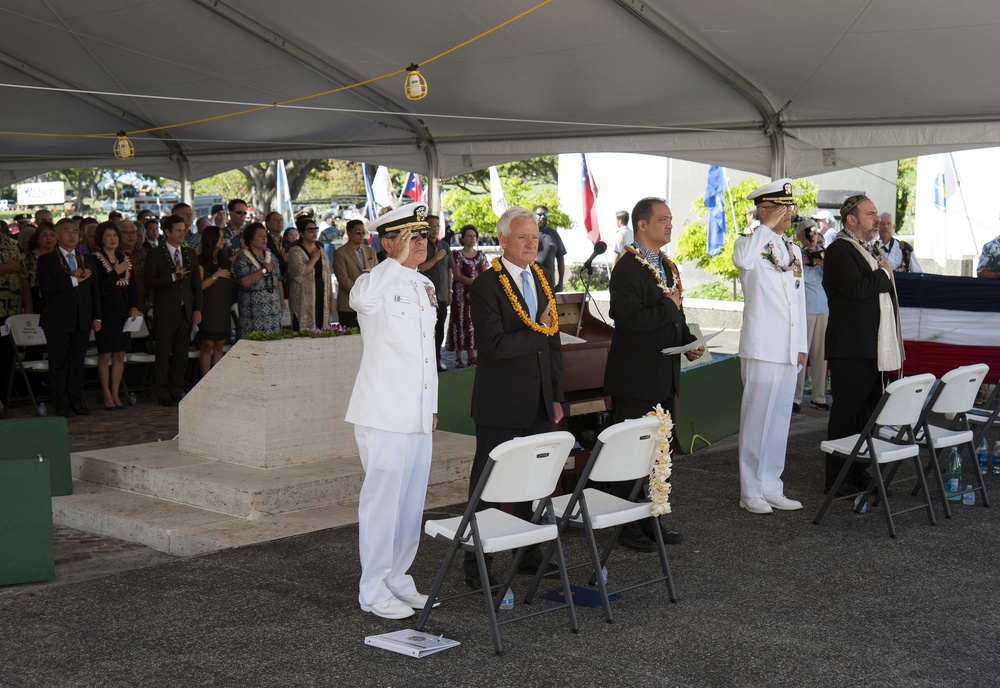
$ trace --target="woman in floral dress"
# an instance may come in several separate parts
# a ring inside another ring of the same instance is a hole
[[[462,248],[453,252],[455,266],[453,270],[454,281],[447,345],[447,349],[456,353],[456,368],[467,367],[462,358],[462,351],[467,351],[468,365],[476,364],[476,341],[470,313],[471,286],[474,279],[488,268],[489,264],[485,254],[477,248],[478,232],[475,226],[470,224],[462,227],[460,234]]]
[[[267,249],[267,230],[261,222],[253,222],[243,232],[243,241],[246,248],[237,255],[233,265],[233,271],[240,287],[238,305],[239,310],[238,333],[241,338],[252,331],[271,332],[280,330],[284,297],[280,272],[277,260]]]

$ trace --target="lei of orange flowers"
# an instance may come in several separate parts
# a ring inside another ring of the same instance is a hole
[[[538,265],[533,263],[531,265],[540,282],[548,303],[552,322],[548,327],[532,320],[528,314],[523,308],[514,293],[509,280],[504,272],[499,258],[493,258],[491,266],[497,272],[502,287],[513,308],[524,324],[534,331],[550,336],[558,333],[558,315],[554,296],[544,275]]]
[[[638,262],[644,266],[650,271],[662,293],[668,297],[675,291],[682,293],[681,279],[675,264],[666,257],[662,252],[659,254],[671,271],[674,279],[674,285],[670,287],[666,286],[657,269],[636,249],[631,246],[626,246],[625,250],[635,256]]]

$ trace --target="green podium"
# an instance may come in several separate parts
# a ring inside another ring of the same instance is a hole
[[[714,356],[709,361],[702,363],[691,363],[681,369],[680,395],[676,399],[676,414],[674,434],[681,452],[687,454],[738,432],[739,428],[741,400],[743,391],[739,356]]]
[[[72,479],[67,420],[61,417],[45,417],[40,418],[9,419],[0,422],[0,445],[3,449],[0,460],[43,457],[50,468],[51,496],[72,495]]]
[[[0,585],[50,580],[55,577],[54,562],[53,527],[51,501],[50,462],[43,458],[11,458],[6,452],[0,460]]]

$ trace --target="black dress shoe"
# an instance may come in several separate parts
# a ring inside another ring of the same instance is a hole
[[[80,404],[78,405],[73,405],[72,410],[78,415],[83,416],[87,416],[92,415],[92,411],[84,404]]]
[[[167,407],[177,406],[178,402],[174,400],[170,399],[159,399],[159,405]]]
[[[625,535],[624,533],[619,536],[617,543],[625,547],[636,551],[645,552],[655,551],[656,545],[653,541],[644,535]]]
[[[830,411],[831,409],[830,405],[825,403],[820,404],[816,402],[811,402],[810,405],[814,408],[825,411]]]
[[[661,530],[661,534],[665,545],[676,545],[683,543],[683,535],[678,532],[669,530],[663,527],[657,519],[657,523]],[[648,520],[641,522],[640,527],[642,532],[645,537],[655,544],[655,535]]]
[[[793,403],[792,408],[792,412],[795,413],[799,413],[801,410],[801,405],[797,403]]]
[[[465,581],[467,586],[470,590],[481,590],[481,582],[478,574],[474,575],[466,575]],[[492,575],[492,573],[488,573],[488,579],[490,587],[493,588],[499,584]]]

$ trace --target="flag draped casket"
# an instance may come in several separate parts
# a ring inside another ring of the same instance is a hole
[[[939,377],[954,367],[982,362],[990,366],[986,382],[1000,382],[1000,280],[994,280],[921,274],[895,273],[906,359],[903,365],[904,375],[930,373]]]

